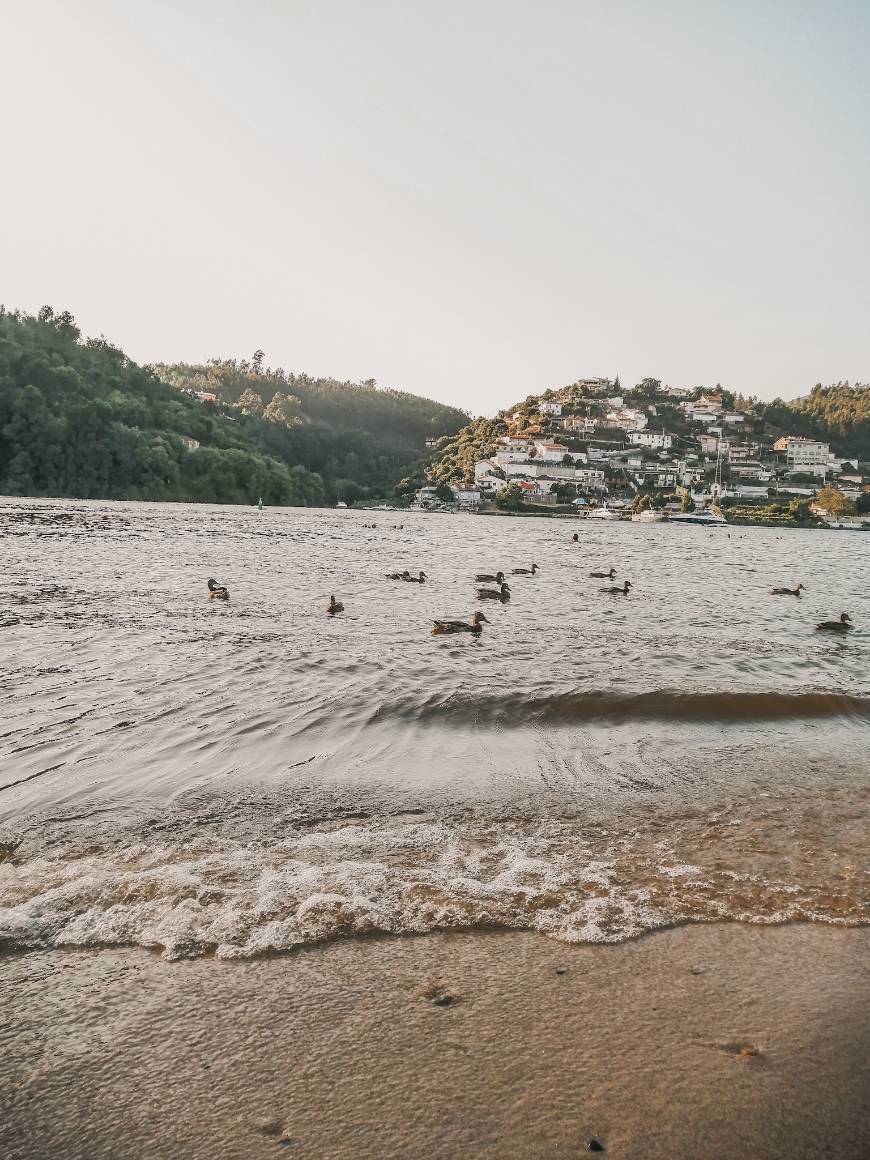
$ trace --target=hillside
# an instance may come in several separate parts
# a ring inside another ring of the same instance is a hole
[[[392,495],[400,479],[417,478],[428,459],[427,441],[457,432],[469,420],[466,412],[405,392],[378,389],[374,382],[354,383],[319,378],[263,367],[263,352],[257,352],[251,361],[213,360],[205,364],[159,364],[151,368],[163,381],[183,392],[197,391],[215,395],[219,402],[236,405],[241,413],[241,430],[263,451],[317,473],[324,479],[329,496],[351,500]]]
[[[205,367],[141,368],[104,339],[83,339],[71,315],[44,307],[36,317],[0,308],[0,492],[15,495],[253,503],[260,497],[271,505],[315,505],[370,494],[388,494],[408,471],[421,470],[429,437],[457,430],[468,418],[463,412],[398,392],[379,391],[372,383],[356,386],[262,370],[258,364],[213,363]],[[180,388],[211,389],[217,383],[219,401],[212,405]]]
[[[490,419],[480,418],[465,425],[457,434],[439,440],[426,478],[438,491],[419,492],[420,503],[453,501],[464,507],[490,503],[512,508],[598,503],[603,495],[634,504],[689,503],[688,491],[710,503],[710,486],[719,472],[722,501],[767,502],[789,493],[799,505],[823,483],[833,484],[846,511],[868,507],[870,482],[870,385],[818,385],[807,395],[787,403],[780,399],[765,402],[721,389],[674,390],[649,377],[630,390],[621,389],[619,380],[586,379],[521,400]]]

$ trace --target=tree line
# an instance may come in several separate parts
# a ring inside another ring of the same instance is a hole
[[[333,381],[286,375],[249,363],[212,363],[203,368],[141,368],[105,339],[83,339],[72,315],[45,307],[35,316],[0,307],[0,489],[4,494],[93,498],[254,503],[261,497],[268,505],[316,505],[373,493],[388,494],[403,475],[423,461],[428,434],[456,430],[468,419],[466,413],[399,392],[379,391],[374,384],[335,384],[336,399],[329,398]],[[222,402],[209,407],[187,391],[215,389]],[[247,392],[246,406],[235,406]]]

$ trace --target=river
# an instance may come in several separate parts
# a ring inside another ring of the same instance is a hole
[[[0,836],[9,855],[0,865],[0,939],[5,947],[147,945],[173,957],[213,953],[232,959],[352,935],[493,927],[531,930],[573,942],[616,942],[659,927],[694,921],[866,923],[868,919],[867,840],[870,739],[870,538],[842,532],[696,527],[395,512],[264,510],[211,506],[4,499],[0,503]],[[477,607],[473,575],[534,564],[536,576],[511,576],[512,599],[482,606],[490,622],[480,636],[431,636],[433,617],[468,617]],[[628,597],[610,595],[588,573],[612,568],[635,586]],[[815,623],[850,611],[856,628],[844,636],[815,632]],[[406,569],[428,573],[423,585],[390,582],[385,573]],[[206,599],[209,576],[230,587],[228,604]],[[768,596],[771,585],[807,585],[802,598]],[[331,593],[346,606],[334,619],[324,613]]]

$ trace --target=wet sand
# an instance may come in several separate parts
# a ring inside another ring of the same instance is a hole
[[[4,1091],[0,1152],[8,1160],[184,1157],[197,1160],[251,1157],[554,1160],[585,1156],[589,1140],[600,1139],[608,1155],[626,1158],[849,1158],[870,1155],[870,930],[807,926],[762,927],[730,925],[686,926],[615,946],[570,946],[527,933],[470,933],[344,941],[265,959],[224,963],[205,958],[168,962],[140,948],[36,952],[0,958],[0,1087]]]

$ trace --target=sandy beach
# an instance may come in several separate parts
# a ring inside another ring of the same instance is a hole
[[[560,1160],[585,1154],[592,1139],[622,1158],[856,1158],[870,1153],[869,930],[796,925],[772,928],[725,924],[682,927],[616,946],[567,946],[539,936],[513,933],[438,934],[422,938],[352,940],[247,962],[222,963],[209,959],[168,962],[142,949],[38,952],[6,957],[2,965],[2,1083],[7,1099],[0,1146],[8,1160],[184,1157],[206,1160],[287,1155],[314,1158]]]

